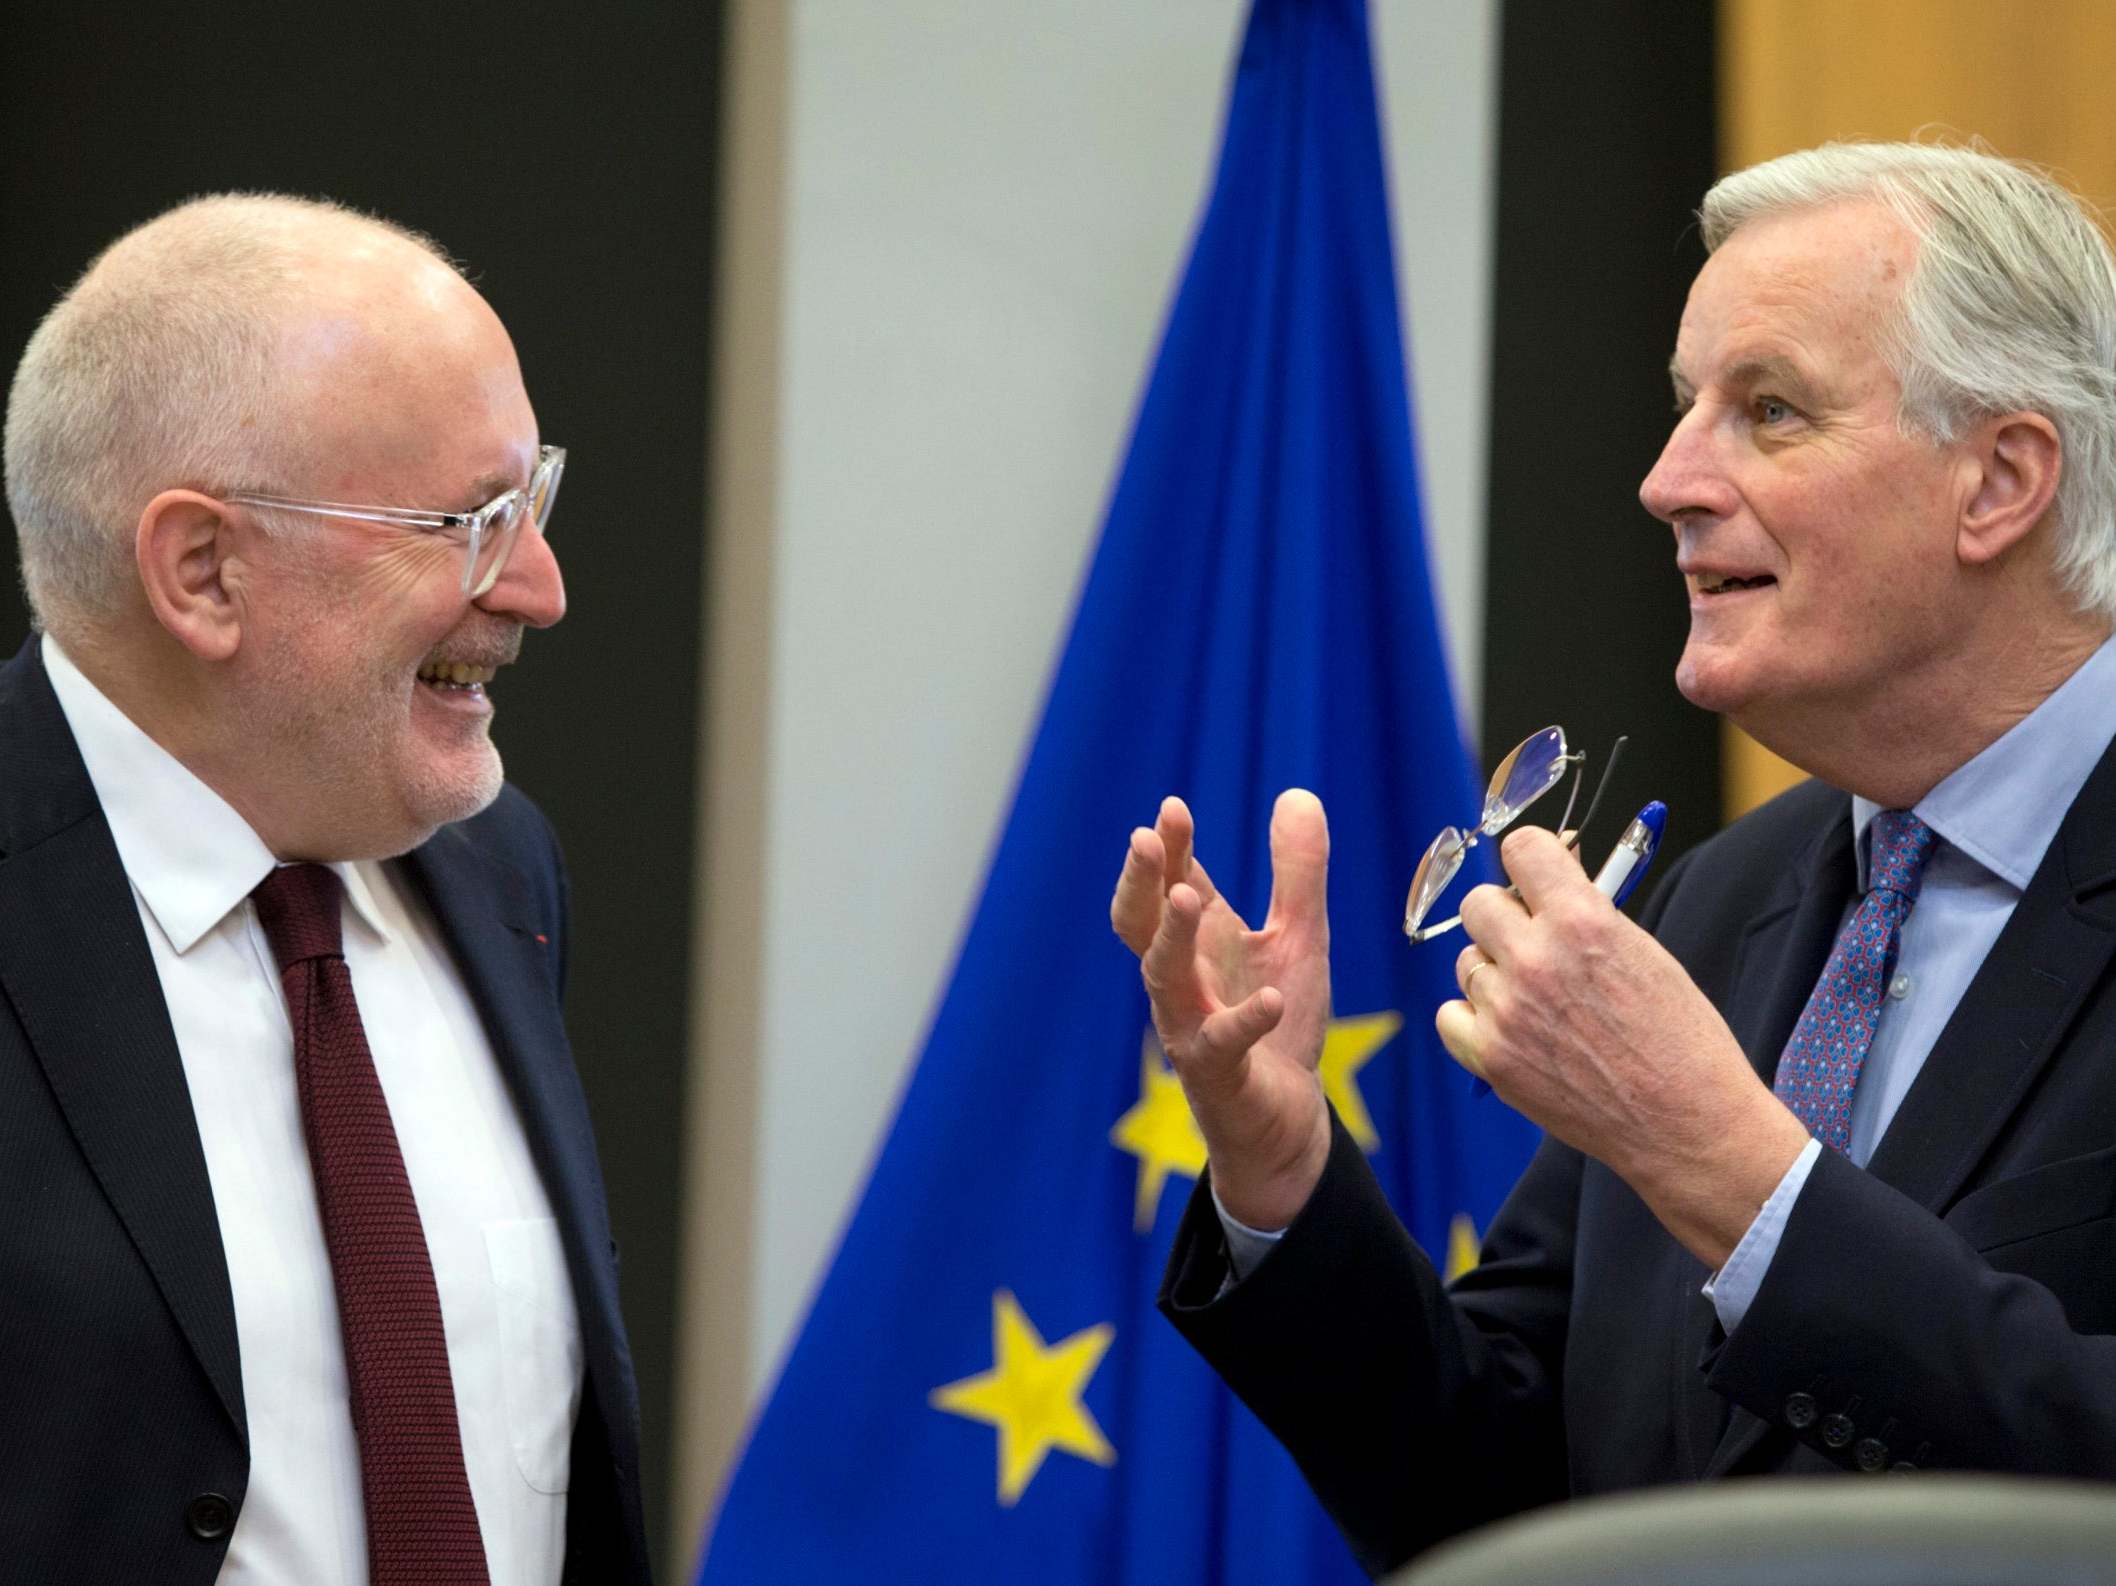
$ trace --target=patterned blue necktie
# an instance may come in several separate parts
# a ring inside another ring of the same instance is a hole
[[[1773,1090],[1818,1140],[1841,1153],[1849,1150],[1851,1105],[1860,1070],[1872,1042],[1884,993],[1896,959],[1902,925],[1918,895],[1924,869],[1937,841],[1936,834],[1910,811],[1878,812],[1870,827],[1869,890],[1838,936],[1824,971],[1797,1023],[1777,1069]]]

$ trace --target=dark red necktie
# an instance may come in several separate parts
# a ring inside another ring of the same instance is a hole
[[[252,895],[280,971],[291,1022],[303,1123],[339,1308],[353,1425],[360,1452],[371,1586],[490,1586],[486,1559],[464,1460],[440,1303],[420,1216],[360,1019],[341,945],[341,883],[334,872],[317,864],[277,867]]]

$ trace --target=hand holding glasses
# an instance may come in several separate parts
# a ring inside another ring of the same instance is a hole
[[[1496,768],[1488,785],[1481,820],[1467,831],[1448,825],[1429,845],[1414,874],[1407,901],[1403,930],[1414,944],[1444,933],[1460,923],[1459,914],[1428,926],[1422,923],[1436,901],[1460,870],[1469,849],[1485,836],[1495,836],[1515,822],[1528,807],[1563,779],[1568,764],[1576,771],[1559,828],[1568,849],[1576,847],[1581,829],[1590,824],[1627,740],[1623,735],[1616,739],[1584,818],[1575,828],[1571,820],[1586,756],[1583,752],[1569,752],[1562,727],[1550,726],[1530,736],[1508,753]]]

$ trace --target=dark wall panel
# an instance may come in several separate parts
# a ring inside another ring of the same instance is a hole
[[[37,317],[97,249],[133,224],[195,192],[250,187],[329,195],[431,232],[465,262],[514,334],[545,438],[569,447],[569,472],[551,532],[570,587],[571,614],[555,631],[532,635],[500,694],[497,732],[510,772],[554,817],[573,867],[576,936],[568,1017],[598,1127],[624,1261],[625,1298],[646,1409],[648,1491],[657,1533],[668,1452],[694,811],[713,155],[719,15],[717,0],[569,7],[394,3],[351,7],[144,4],[10,7],[0,63],[0,341],[8,374]],[[0,654],[17,647],[27,623],[11,575],[0,597]]]
[[[1669,855],[1718,829],[1720,808],[1718,720],[1682,701],[1671,678],[1688,622],[1669,531],[1646,515],[1635,494],[1673,423],[1666,367],[1689,282],[1704,259],[1691,214],[1715,174],[1714,7],[1694,0],[1609,0],[1592,6],[1513,0],[1503,10],[1483,743],[1491,757],[1551,721],[1589,752],[1591,778],[1618,732],[1632,737],[1591,845],[1596,858],[1635,808],[1654,796],[1670,803]]]

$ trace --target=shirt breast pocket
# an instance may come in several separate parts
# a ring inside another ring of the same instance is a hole
[[[568,1491],[570,1448],[581,1395],[583,1364],[577,1316],[555,1219],[491,1222],[483,1229],[495,1296],[500,1364],[510,1438],[521,1476],[533,1489],[550,1495]]]

